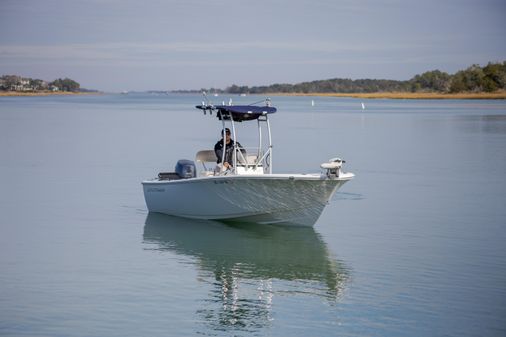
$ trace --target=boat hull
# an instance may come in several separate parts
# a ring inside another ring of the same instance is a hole
[[[266,224],[284,224],[304,226],[313,226],[321,214],[324,208],[336,190],[352,177],[331,179],[317,175],[267,175],[257,176],[233,175],[165,181],[155,180],[142,182],[145,199],[149,211],[189,218],[206,219],[224,221],[236,221]]]

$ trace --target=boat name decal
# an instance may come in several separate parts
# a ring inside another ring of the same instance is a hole
[[[161,188],[151,187],[146,190],[149,192],[165,192],[165,188]]]
[[[216,180],[215,179],[214,184],[230,184],[233,182],[226,180]]]

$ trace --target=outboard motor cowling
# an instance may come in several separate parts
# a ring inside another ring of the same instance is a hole
[[[194,161],[182,159],[177,161],[177,163],[175,167],[175,171],[178,176],[183,179],[194,178],[196,177],[196,169]]]

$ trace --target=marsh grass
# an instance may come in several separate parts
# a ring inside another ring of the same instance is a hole
[[[335,97],[351,97],[356,98],[379,99],[506,99],[506,90],[501,90],[503,91],[472,93],[423,93],[419,92],[415,93],[405,92],[388,92],[366,93],[291,93],[289,94],[281,93],[275,95],[301,96],[312,96]]]

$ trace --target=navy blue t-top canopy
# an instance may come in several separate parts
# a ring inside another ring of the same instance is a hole
[[[260,116],[276,112],[277,110],[276,108],[268,106],[239,105],[197,105],[196,108],[206,111],[216,111],[216,116],[220,119],[230,120],[230,116],[232,116],[233,120],[238,122],[250,120],[257,120]]]

